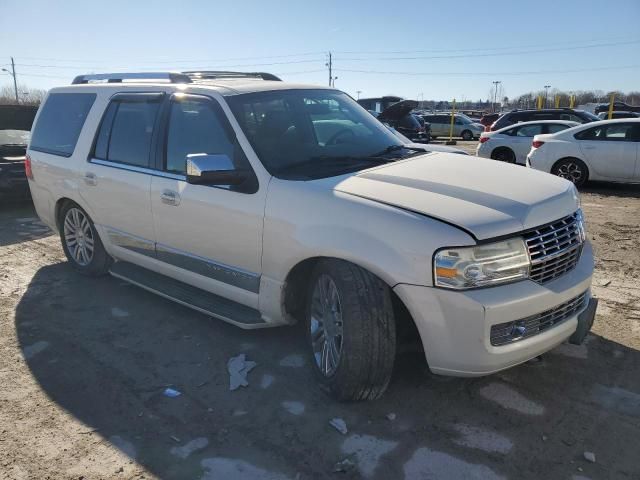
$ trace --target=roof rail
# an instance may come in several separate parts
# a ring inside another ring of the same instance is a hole
[[[274,81],[281,81],[280,78],[272,74],[264,72],[245,72],[223,71],[186,71],[184,72],[142,72],[120,73],[107,73],[80,75],[75,77],[72,84],[86,84],[95,81],[105,81],[108,83],[121,83],[126,80],[139,81],[155,81],[159,80],[171,83],[191,83],[199,81],[238,78],[259,78],[263,80]]]
[[[92,81],[105,81],[108,83],[121,83],[125,80],[136,80],[140,81],[149,80],[164,80],[170,83],[191,83],[190,77],[180,72],[133,72],[131,73],[108,73],[81,75],[75,77],[72,84],[86,84]]]
[[[188,76],[192,80],[212,80],[219,79],[242,78],[259,78],[266,81],[281,81],[280,78],[270,73],[264,72],[247,72],[225,71],[184,71],[182,73]]]

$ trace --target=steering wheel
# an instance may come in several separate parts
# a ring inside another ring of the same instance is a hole
[[[345,128],[340,130],[331,136],[327,141],[325,145],[333,145],[337,144],[337,142],[338,138],[348,133],[351,137],[355,137],[353,130]]]

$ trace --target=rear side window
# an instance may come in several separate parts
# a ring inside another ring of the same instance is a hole
[[[139,101],[135,99],[112,101],[103,118],[97,137],[94,152],[94,158],[148,168],[150,164],[150,154],[153,131],[160,103],[156,98],[149,100],[140,97]]]
[[[526,125],[518,128],[516,132],[516,136],[521,137],[532,137],[538,135],[542,133],[542,124],[536,125]]]
[[[637,129],[634,124],[618,123],[613,124],[602,125],[576,133],[574,137],[579,140],[613,141],[634,141],[638,139],[638,134]]]
[[[90,93],[52,93],[48,97],[40,113],[31,138],[30,149],[61,156],[70,157],[73,153],[81,131],[87,116],[96,98],[96,94]]]
[[[571,127],[563,124],[548,124],[547,127],[547,133],[552,134],[557,133]]]

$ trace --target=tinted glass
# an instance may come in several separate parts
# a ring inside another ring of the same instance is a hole
[[[401,118],[398,123],[400,127],[414,129],[420,128],[420,125],[418,120],[412,115],[405,115],[407,116]]]
[[[563,124],[548,124],[547,127],[547,133],[551,134],[559,132],[571,127]]]
[[[539,125],[529,125],[523,126],[518,128],[516,132],[516,136],[521,137],[532,137],[538,135],[542,133],[542,125],[538,124]]]
[[[317,178],[336,175],[343,171],[351,171],[364,168],[372,163],[369,158],[385,151],[390,146],[401,147],[402,141],[347,95],[341,92],[329,90],[308,90],[296,89],[242,94],[226,97],[238,122],[261,160],[269,172],[281,178],[294,179]]]
[[[207,100],[188,99],[172,102],[167,136],[166,159],[166,170],[173,172],[184,173],[186,166],[186,157],[190,154],[226,154],[230,159],[234,159],[235,141],[223,122],[222,113],[217,105]]]
[[[104,121],[99,136],[99,140],[103,134],[103,129],[110,129],[108,147],[105,158],[110,161],[119,162],[142,167],[149,167],[151,142],[156,116],[159,108],[160,102],[130,102],[118,101],[111,128]],[[96,147],[101,143],[97,142]]]
[[[48,96],[40,114],[31,139],[31,149],[68,157],[72,155],[86,118],[97,95],[90,93],[53,93]]]
[[[581,140],[606,141],[634,141],[637,137],[637,132],[634,124],[620,123],[603,125],[580,132],[574,135],[575,138]]]

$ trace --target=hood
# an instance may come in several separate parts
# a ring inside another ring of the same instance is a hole
[[[408,114],[418,106],[418,102],[413,100],[404,100],[396,103],[386,108],[378,117],[379,120],[394,120],[396,121],[402,118]]]
[[[469,232],[478,240],[508,235],[545,224],[573,213],[579,206],[574,187],[570,182],[549,174],[517,166],[471,156],[466,156],[448,153],[432,153],[360,172],[348,177],[340,177],[340,181],[333,186],[334,190],[409,210],[453,224]]]
[[[459,154],[464,155],[469,155],[466,151],[458,148],[447,146],[439,144],[434,144],[430,143],[428,144],[412,143],[412,142],[405,145],[411,148],[424,150],[422,151],[427,152],[442,152]]]

